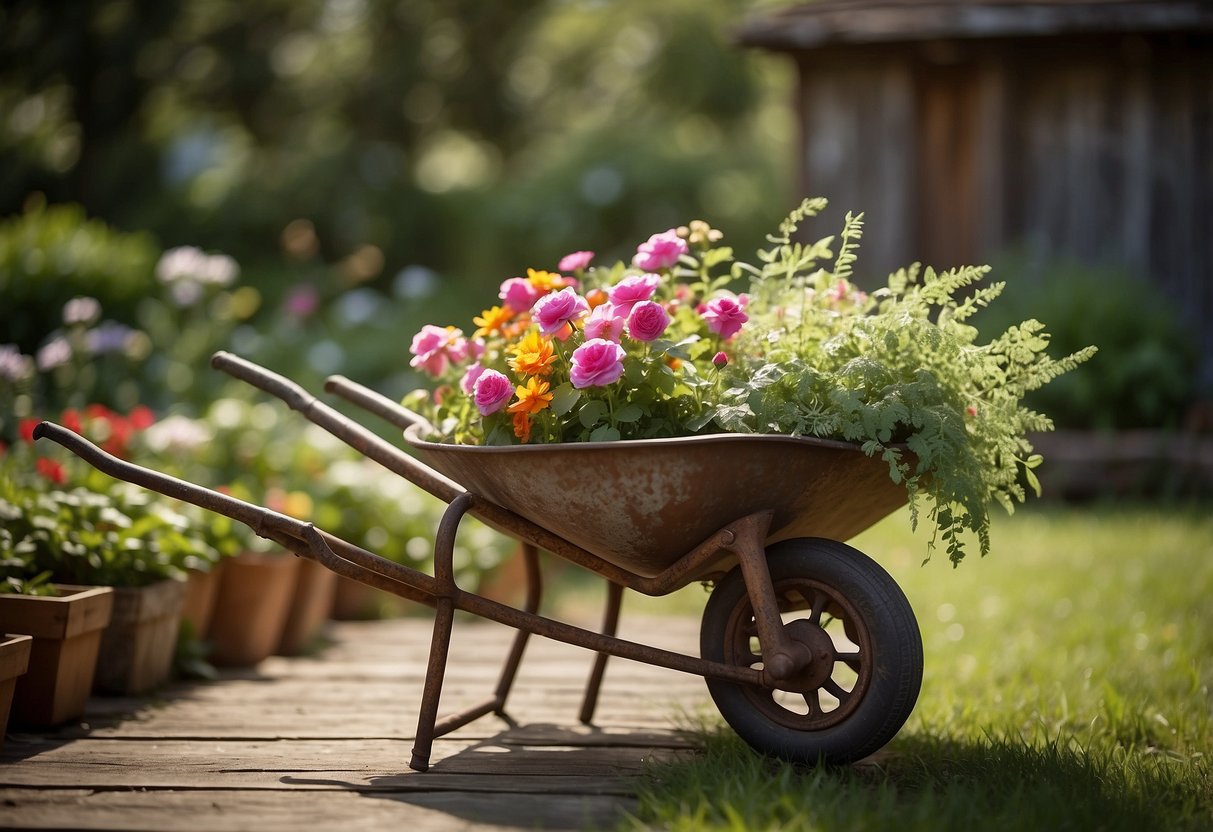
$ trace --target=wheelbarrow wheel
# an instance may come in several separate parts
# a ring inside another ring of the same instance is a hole
[[[723,718],[743,740],[759,752],[796,762],[846,764],[870,755],[891,740],[911,713],[921,687],[923,656],[921,637],[913,611],[899,586],[878,563],[854,548],[833,540],[802,538],[782,542],[767,548],[767,561],[787,634],[811,647],[816,660],[776,689],[707,678],[708,689]],[[707,660],[762,669],[762,650],[744,581],[738,566],[719,581],[705,607],[701,629],[701,656]]]

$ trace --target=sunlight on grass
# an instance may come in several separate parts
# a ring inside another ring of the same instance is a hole
[[[911,534],[901,514],[880,524],[851,542],[883,564],[904,589],[918,616],[927,655],[922,693],[908,724],[887,749],[861,765],[842,769],[812,770],[774,763],[754,755],[714,718],[703,729],[705,753],[691,762],[654,768],[634,826],[679,829],[801,829],[876,828],[917,829],[1206,829],[1213,825],[1213,782],[1208,755],[1213,751],[1213,520],[1207,512],[1117,508],[1088,510],[1033,510],[997,520],[992,555],[952,567],[942,555],[923,566],[926,539]]]

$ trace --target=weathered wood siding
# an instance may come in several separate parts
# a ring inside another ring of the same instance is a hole
[[[1024,250],[1036,264],[1063,257],[1123,269],[1154,283],[1182,308],[1203,346],[1206,366],[1213,361],[1213,39],[1192,35],[1131,35],[1055,39],[965,40],[837,46],[799,53],[803,134],[802,175],[804,192],[829,196],[832,210],[812,231],[834,232],[846,210],[864,210],[871,229],[860,260],[871,283],[900,265],[919,260],[939,267],[987,261],[1010,249]]]

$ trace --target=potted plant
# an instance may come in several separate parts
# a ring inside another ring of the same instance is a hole
[[[17,679],[27,671],[33,638],[28,635],[0,636],[0,747],[2,747],[17,683]]]
[[[470,338],[456,327],[427,325],[413,338],[411,367],[434,379],[433,388],[411,393],[405,403],[430,421],[430,441],[489,445],[639,439],[724,432],[802,435],[848,441],[888,463],[891,480],[906,487],[913,523],[925,512],[952,562],[960,562],[971,532],[984,556],[989,547],[989,506],[997,502],[1009,510],[1039,486],[1034,470],[1041,462],[1026,435],[1052,427],[1048,418],[1023,406],[1022,396],[1079,365],[1096,351],[1090,346],[1058,359],[1047,356],[1048,336],[1034,319],[1013,325],[984,345],[967,319],[999,296],[1004,284],[985,282],[987,267],[967,267],[941,272],[915,264],[890,276],[886,286],[868,294],[853,282],[862,217],[848,214],[841,235],[806,244],[795,239],[800,224],[826,207],[823,199],[808,199],[790,214],[752,265],[735,260],[720,232],[699,221],[654,235],[638,247],[630,263],[594,267],[592,252],[574,252],[551,271],[532,269],[501,284],[497,302],[476,317]]]
[[[93,685],[99,693],[141,694],[167,681],[175,651],[186,564],[210,555],[206,542],[189,530],[186,520],[166,501],[92,471],[71,466],[48,455],[26,460],[33,452],[17,446],[4,459],[9,473],[2,499],[9,518],[7,524],[17,550],[21,551],[27,575],[45,572],[58,584],[111,587],[112,618],[100,645],[101,655]],[[119,455],[125,453],[132,434],[151,414],[124,417],[100,407],[90,407],[84,414],[64,413],[62,420]],[[22,423],[23,437],[31,433],[31,425]]]
[[[32,727],[52,726],[80,717],[92,687],[102,633],[110,620],[113,598],[110,588],[57,586],[48,583],[49,574],[42,573],[27,581],[12,574],[0,584],[0,633],[19,633],[30,640],[22,647],[20,640],[0,655],[0,675],[12,680],[11,711],[5,711],[13,724]],[[0,559],[11,572],[19,571],[22,564],[10,530],[0,527]],[[9,672],[16,676],[23,651],[26,665],[19,678],[7,677]],[[8,518],[9,507],[0,500],[0,510]]]

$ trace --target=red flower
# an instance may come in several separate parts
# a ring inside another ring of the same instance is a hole
[[[141,431],[146,429],[155,423],[155,415],[151,409],[143,405],[139,405],[130,411],[128,417],[130,424],[134,430]]]
[[[94,419],[107,420],[114,414],[105,405],[93,403],[88,405],[85,409],[85,416],[90,420]]]
[[[66,473],[63,465],[57,461],[46,457],[39,457],[36,461],[36,471],[47,479],[56,484],[64,484],[66,481]]]
[[[76,410],[72,409],[67,409],[61,415],[61,421],[64,427],[78,434],[83,434],[83,426],[80,413]]]
[[[23,440],[28,443],[32,444],[34,440],[33,435],[34,430],[39,423],[39,419],[22,419],[19,424],[19,432]]]

